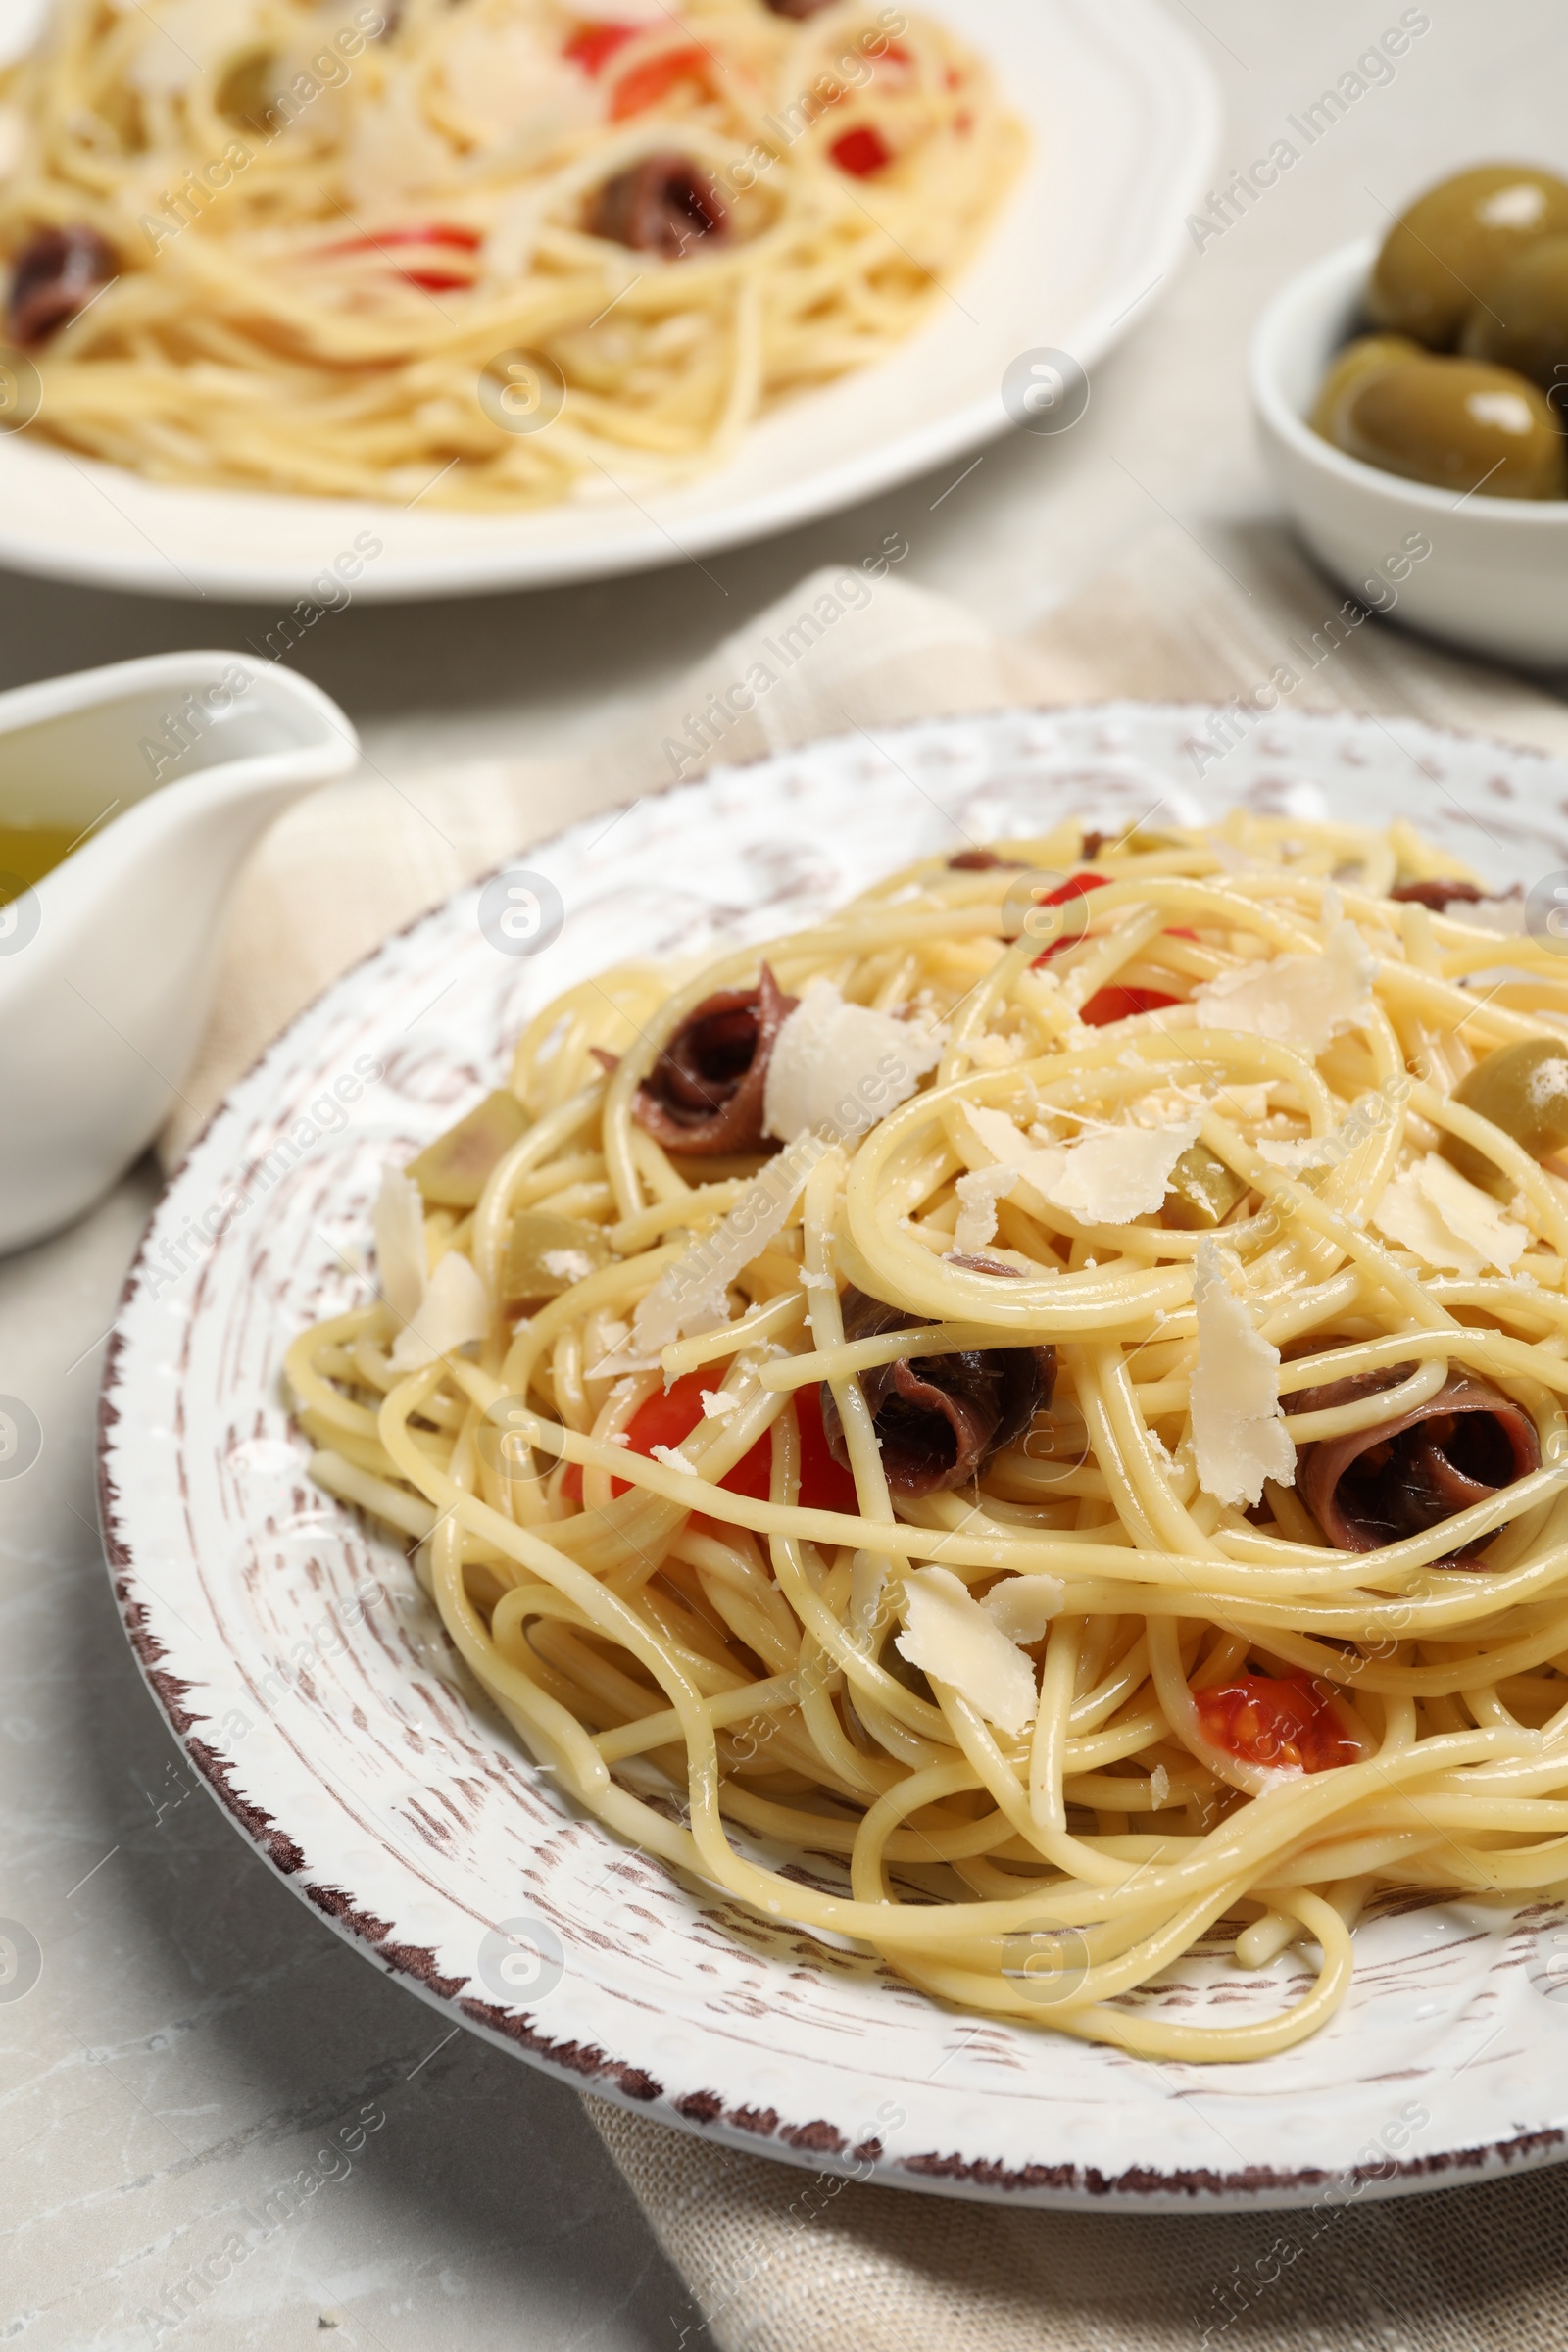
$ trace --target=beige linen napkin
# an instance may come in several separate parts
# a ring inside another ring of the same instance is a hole
[[[645,716],[577,761],[473,763],[400,786],[365,777],[323,792],[283,818],[253,858],[231,907],[217,1013],[163,1149],[175,1157],[225,1089],[293,1013],[378,939],[471,877],[562,825],[701,770],[847,729],[940,713],[1117,696],[1225,702],[1289,669],[1292,706],[1407,714],[1568,755],[1568,706],[1522,680],[1463,662],[1372,620],[1349,624],[1340,595],[1269,525],[1162,531],[1025,638],[999,640],[945,599],[858,569],[815,574],[731,639]],[[680,2344],[736,2352],[1568,2352],[1568,2167],[1394,2204],[1331,2197],[1306,2212],[1169,2215],[1031,2212],[852,2183],[700,2140],[588,2096],[588,2111],[691,2291],[698,2315]],[[705,754],[693,750],[690,721],[809,612],[823,623],[812,649]]]

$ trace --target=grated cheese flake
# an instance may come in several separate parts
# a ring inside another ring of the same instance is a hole
[[[1430,1153],[1390,1182],[1371,1216],[1378,1231],[1436,1270],[1451,1269],[1466,1279],[1477,1279],[1490,1265],[1506,1274],[1529,1244],[1528,1230],[1510,1218],[1489,1194],[1471,1183],[1438,1153]]]
[[[789,1143],[813,1128],[841,1137],[858,1137],[915,1093],[918,1081],[941,1057],[941,1040],[929,1027],[846,1002],[830,981],[814,979],[780,1029],[769,1060],[764,1093],[763,1133]]]
[[[542,1262],[546,1271],[553,1279],[572,1283],[587,1279],[595,1271],[595,1261],[586,1251],[568,1248],[543,1250]]]
[[[697,1466],[676,1449],[661,1444],[654,1444],[650,1449],[651,1457],[670,1470],[695,1477],[700,1475]]]
[[[1068,1144],[1045,1146],[1026,1162],[1027,1179],[1046,1200],[1085,1223],[1119,1225],[1160,1209],[1176,1161],[1197,1138],[1201,1121],[1195,1116],[1174,1126],[1155,1128],[1100,1126]]]
[[[418,1309],[428,1277],[422,1200],[413,1181],[400,1169],[389,1165],[383,1169],[382,1180],[372,1216],[378,1285],[383,1299],[401,1324],[410,1322]]]
[[[1295,1046],[1315,1057],[1324,1052],[1338,1032],[1354,1021],[1368,1004],[1377,965],[1354,924],[1343,918],[1331,924],[1322,954],[1289,954],[1247,964],[1201,985],[1192,996],[1200,1026],[1259,1035]]]
[[[960,1207],[954,1234],[956,1252],[972,1255],[984,1250],[998,1231],[998,1204],[1019,1182],[1019,1169],[1009,1165],[995,1165],[960,1176],[955,1185]]]
[[[748,1186],[712,1233],[698,1238],[663,1272],[636,1308],[628,1344],[593,1368],[593,1377],[655,1367],[663,1348],[679,1339],[722,1326],[728,1319],[727,1292],[734,1278],[778,1236],[817,1161],[829,1148],[818,1135],[808,1132],[777,1156]]]
[[[982,1715],[1009,1735],[1021,1734],[1033,1720],[1038,1708],[1038,1694],[1031,1663],[961,1582],[949,1571],[935,1566],[906,1573],[904,1578],[905,1631],[896,1638],[897,1651],[909,1663],[952,1687]]]
[[[1098,1125],[1064,1145],[1037,1131],[1032,1146],[1004,1113],[970,1107],[968,1116],[978,1137],[997,1164],[957,1180],[960,1214],[955,1239],[961,1252],[984,1247],[996,1231],[996,1202],[1022,1181],[1044,1201],[1085,1223],[1118,1225],[1160,1209],[1176,1161],[1197,1138],[1201,1120],[1197,1115],[1172,1125]]]
[[[391,1349],[391,1362],[398,1371],[414,1370],[484,1338],[489,1326],[489,1305],[483,1283],[469,1259],[457,1250],[450,1250],[438,1262],[423,1291],[423,1297]]]
[[[1050,1621],[1062,1611],[1066,1589],[1059,1578],[1039,1574],[1011,1575],[991,1589],[980,1605],[1008,1640],[1022,1648],[1043,1641]]]
[[[1245,1302],[1229,1286],[1226,1255],[1211,1236],[1200,1240],[1195,1260],[1194,1294],[1198,1330],[1198,1354],[1190,1385],[1193,1441],[1200,1482],[1203,1490],[1227,1505],[1254,1504],[1260,1500],[1266,1477],[1287,1488],[1295,1484],[1296,1450],[1280,1409],[1278,1387],[1280,1353],[1255,1330]]]
[[[721,1391],[717,1392],[704,1389],[699,1392],[704,1416],[709,1419],[721,1418],[740,1408],[741,1398],[737,1396]]]

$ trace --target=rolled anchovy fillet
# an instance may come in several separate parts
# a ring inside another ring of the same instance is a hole
[[[962,1485],[1022,1435],[1053,1394],[1056,1365],[1054,1347],[995,1348],[901,1359],[858,1376],[873,1420],[890,1494],[907,1501]],[[851,1288],[842,1297],[845,1339],[855,1341],[919,1326],[919,1319]],[[848,1446],[830,1384],[822,1383],[820,1397],[824,1434],[836,1462],[849,1467]],[[1018,1270],[991,1261],[969,1261],[979,1270],[1015,1276]]]
[[[799,1000],[781,992],[769,968],[763,964],[757,987],[716,993],[696,1006],[672,1036],[637,1095],[633,1112],[638,1121],[664,1149],[697,1157],[774,1149],[761,1135],[766,1072],[778,1032]]]
[[[604,184],[590,205],[586,221],[588,233],[677,262],[700,243],[724,244],[729,236],[729,211],[710,176],[701,165],[678,153],[659,153],[645,158]]]
[[[1430,1401],[1389,1421],[1302,1447],[1298,1470],[1298,1490],[1331,1544],[1349,1551],[1369,1551],[1424,1532],[1503,1490],[1541,1466],[1537,1428],[1523,1408],[1482,1380],[1454,1372]],[[1327,1410],[1361,1399],[1409,1378],[1415,1367],[1407,1364],[1355,1375],[1301,1392],[1293,1401],[1297,1412]],[[1436,1565],[1456,1564],[1475,1555],[1490,1536]]]

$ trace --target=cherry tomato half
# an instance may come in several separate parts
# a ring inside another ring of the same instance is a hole
[[[1243,1763],[1312,1774],[1355,1761],[1357,1750],[1342,1730],[1327,1687],[1302,1673],[1282,1677],[1249,1675],[1193,1693],[1204,1738]]]
[[[616,81],[610,109],[612,121],[622,121],[637,115],[658,104],[682,82],[694,81],[704,85],[710,61],[707,51],[697,46],[687,46],[661,53],[632,68]]]
[[[851,176],[868,178],[882,172],[893,162],[893,151],[878,129],[871,125],[861,125],[847,131],[831,144],[829,152],[838,168]]]
[[[1081,1015],[1091,1025],[1102,1025],[1128,1016],[1130,1011],[1146,1011],[1180,1001],[1159,992],[1128,988],[1107,988],[1090,999]],[[1036,903],[1042,906],[1059,906],[1088,895],[1093,890],[1109,886],[1111,877],[1094,872],[1079,872]],[[1034,961],[1033,968],[1040,968],[1077,943],[1073,937],[1065,936],[1048,946]],[[1166,935],[1196,941],[1197,933],[1187,927],[1172,926]],[[1112,1004],[1124,999],[1120,1009],[1110,1009]]]
[[[814,1386],[795,1392],[801,1445],[801,1484],[797,1507],[855,1514],[858,1508],[853,1477],[832,1458],[822,1427],[818,1390]],[[683,1377],[667,1392],[657,1392],[636,1411],[627,1429],[631,1450],[651,1459],[654,1446],[677,1447],[703,1420],[702,1392],[713,1376],[697,1373]],[[758,1500],[768,1499],[772,1450],[770,1434],[754,1446],[719,1483],[726,1491]],[[569,1501],[582,1501],[581,1471],[573,1464],[564,1477],[562,1493]],[[612,1479],[612,1494],[625,1493],[629,1482]]]
[[[1044,906],[1059,906],[1087,896],[1091,891],[1109,886],[1109,876],[1091,872],[1080,872],[1071,876],[1054,890],[1036,901],[1036,905]],[[1078,936],[1065,935],[1051,943],[1034,960],[1032,968],[1040,968],[1077,943]]]
[[[579,25],[564,43],[563,53],[570,61],[580,66],[591,78],[598,78],[610,59],[644,28],[634,24],[614,23],[589,23]]]
[[[1087,1025],[1099,1027],[1177,1004],[1180,1000],[1161,991],[1114,983],[1096,992],[1081,1008],[1080,1016]]]

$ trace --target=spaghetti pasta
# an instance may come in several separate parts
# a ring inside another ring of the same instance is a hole
[[[73,448],[166,480],[504,510],[678,480],[722,462],[748,427],[784,399],[877,358],[915,326],[969,258],[1014,174],[1024,141],[978,58],[938,23],[852,0],[807,8],[766,0],[687,0],[679,19],[655,0],[61,0],[41,46],[0,78],[0,250],[10,263],[9,337],[34,356],[42,382],[36,428]]]
[[[299,1336],[287,1371],[319,1484],[417,1540],[416,1559],[455,1645],[522,1741],[609,1827],[766,1915],[857,1940],[934,1996],[1158,2057],[1246,2060],[1299,2042],[1346,1994],[1357,1916],[1378,1893],[1518,1897],[1568,1884],[1568,1051],[1553,952],[1495,932],[1498,914],[1417,835],[1235,813],[1217,828],[1104,841],[1080,827],[897,873],[824,924],[679,976],[631,965],[565,994],[530,1023],[503,1091],[388,1186],[377,1217],[380,1294]],[[1220,2025],[1191,2023],[1149,1997],[1164,1970],[1221,1933],[1247,1969],[1298,1944],[1316,1954],[1301,1997]],[[671,1068],[721,1112],[718,1149],[682,1152],[667,1126]]]

